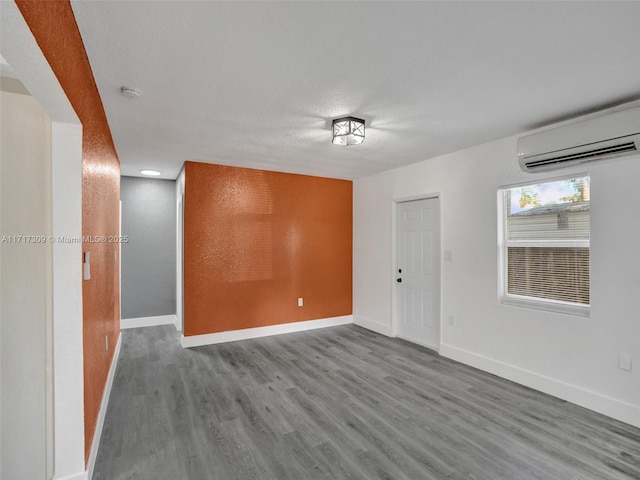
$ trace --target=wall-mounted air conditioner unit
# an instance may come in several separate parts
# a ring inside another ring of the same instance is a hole
[[[564,126],[552,129],[518,139],[518,157],[521,168],[525,171],[536,172],[555,169],[600,159],[624,156],[640,152],[640,106],[595,117]]]

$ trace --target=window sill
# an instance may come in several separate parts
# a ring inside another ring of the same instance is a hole
[[[503,295],[500,299],[500,303],[506,305],[533,309],[550,312],[585,317],[590,317],[590,305],[586,305],[550,300],[543,300],[532,297],[509,295]]]

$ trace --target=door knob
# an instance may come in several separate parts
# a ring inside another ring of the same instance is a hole
[[[399,283],[403,282],[402,281],[402,278],[398,278],[397,281]]]

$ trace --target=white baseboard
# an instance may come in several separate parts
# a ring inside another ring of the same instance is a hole
[[[448,345],[442,344],[439,352],[443,356],[501,377],[559,398],[637,427],[640,427],[640,407],[573,385],[490,358]]]
[[[112,387],[116,369],[121,346],[121,342],[122,336],[120,335],[117,342],[112,361],[107,378],[101,402],[93,438],[92,441],[87,466],[86,478],[90,480],[92,477],[103,428]]]
[[[181,342],[183,348],[187,348],[249,339],[309,330],[353,323],[353,315],[344,316],[297,322],[261,327],[191,336],[186,336],[182,335]]]
[[[367,329],[386,336],[393,337],[391,325],[384,325],[369,319],[359,316],[354,316],[354,319],[353,323],[357,325]]]
[[[80,473],[74,474],[70,476],[60,477],[55,477],[54,475],[54,480],[88,480],[87,472],[82,472]]]
[[[121,330],[134,328],[163,325],[169,325],[169,324],[177,326],[177,315],[163,315],[165,316],[143,317],[134,318],[126,319],[121,319],[120,326]]]

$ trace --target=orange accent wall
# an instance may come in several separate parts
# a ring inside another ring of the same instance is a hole
[[[83,126],[83,185],[82,230],[85,237],[119,235],[119,198],[120,166],[100,97],[70,3],[66,0],[32,1],[16,0],[16,3],[76,112]],[[88,456],[95,429],[99,409],[114,351],[119,335],[119,270],[113,254],[119,245],[112,243],[88,243],[83,245],[83,252],[91,251],[91,280],[83,281],[83,326],[85,414],[85,459]],[[109,350],[105,350],[105,337],[109,342]],[[78,259],[78,268],[82,269],[82,259]]]
[[[185,162],[184,243],[184,334],[188,336],[346,315],[352,314],[352,182],[348,181],[192,162]],[[304,307],[297,307],[297,297],[304,297]]]

